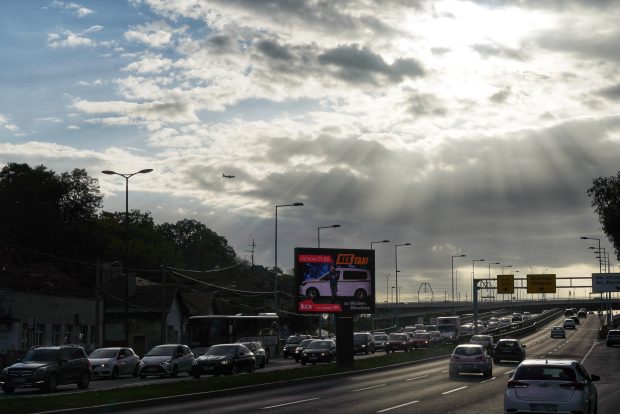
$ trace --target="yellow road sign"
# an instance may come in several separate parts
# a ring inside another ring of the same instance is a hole
[[[527,274],[527,293],[556,293],[556,274]]]
[[[514,294],[514,275],[497,275],[497,294]]]

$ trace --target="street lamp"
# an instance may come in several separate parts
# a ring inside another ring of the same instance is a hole
[[[276,312],[278,311],[277,286],[277,252],[278,244],[277,240],[278,230],[277,222],[278,212],[278,208],[283,207],[288,207],[290,206],[295,207],[302,206],[305,204],[298,202],[290,204],[276,205],[275,208],[275,249],[274,255],[275,253],[274,266],[274,311]]]
[[[398,275],[399,269],[398,271],[397,252],[397,248],[401,246],[409,246],[412,244],[408,242],[407,243],[397,244],[395,244],[395,276],[396,294],[397,314],[398,316],[399,308],[399,298],[398,279]]]
[[[384,240],[380,241],[371,241],[370,246],[371,251],[373,248],[373,244],[385,243],[389,243],[391,241],[387,240]]]
[[[600,239],[598,238],[589,237],[585,236],[581,236],[580,239],[585,240],[595,240],[598,242],[598,246],[599,252],[601,248],[600,243]],[[602,273],[602,263],[600,259],[599,260],[599,273]]]
[[[457,257],[466,257],[466,255],[465,254],[462,254],[458,255],[453,255],[451,256],[452,270],[451,274],[452,278],[451,282],[452,282],[451,286],[452,306],[452,314],[455,314],[454,301],[455,296],[454,277],[454,258]]]
[[[128,314],[129,312],[128,308],[129,292],[129,282],[128,267],[127,263],[128,257],[129,233],[128,226],[129,222],[128,201],[128,186],[129,178],[138,174],[144,174],[152,172],[154,169],[144,169],[133,173],[120,173],[110,170],[106,170],[100,171],[104,174],[111,175],[118,175],[126,179],[126,198],[125,221],[125,240],[123,266],[126,280],[125,281],[124,304],[124,323],[125,345],[129,347],[129,318]]]
[[[474,288],[475,272],[475,262],[482,262],[486,260],[484,259],[476,259],[472,260],[472,294],[471,298],[473,303],[474,293]]]
[[[502,276],[504,273],[504,269],[507,268],[511,268],[514,266],[510,265],[502,265]]]
[[[318,227],[317,230],[317,244],[320,249],[320,231],[321,229],[332,228],[337,228],[342,227],[338,224],[335,224],[330,226],[326,226]]]

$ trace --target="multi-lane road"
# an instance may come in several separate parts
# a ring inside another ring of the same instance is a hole
[[[320,381],[279,386],[267,389],[237,391],[234,395],[127,410],[123,412],[135,414],[142,413],[154,414],[174,412],[193,413],[233,413],[246,412],[309,413],[419,413],[503,413],[503,395],[509,373],[515,369],[517,363],[503,363],[495,365],[492,378],[486,379],[474,374],[462,376],[454,381],[448,378],[448,359],[442,359],[426,363],[335,378],[327,377]],[[599,414],[617,413],[620,406],[620,348],[607,348],[604,342],[596,342],[598,318],[592,314],[574,331],[568,331],[566,339],[550,339],[548,329],[542,329],[522,339],[527,346],[528,357],[553,358],[569,358],[582,361],[588,370],[601,376],[601,381],[597,383],[599,394]],[[548,325],[559,324],[563,318],[559,318]]]

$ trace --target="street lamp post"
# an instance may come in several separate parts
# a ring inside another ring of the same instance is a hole
[[[277,222],[278,212],[278,208],[283,207],[287,207],[292,206],[296,207],[298,206],[302,206],[305,204],[298,202],[290,204],[276,205],[275,208],[275,244],[274,251],[275,249],[274,256],[275,254],[274,263],[274,311],[276,312],[278,311],[277,284],[277,252],[278,244],[277,240],[278,230]]]
[[[473,286],[475,278],[475,262],[482,262],[486,260],[484,259],[476,259],[472,260],[472,295],[471,297],[473,302],[474,294],[474,286]]]
[[[454,316],[455,312],[455,307],[454,303],[455,299],[455,295],[454,274],[454,258],[457,257],[466,257],[466,255],[465,254],[462,254],[458,255],[452,255],[451,258],[452,267],[451,278],[451,287],[452,307],[452,313]]]
[[[335,225],[326,226],[322,226],[317,228],[317,244],[320,249],[320,231],[321,229],[332,228],[337,228],[342,227],[338,224],[333,224]]]
[[[399,308],[399,298],[398,279],[398,274],[399,270],[398,269],[397,252],[397,248],[401,246],[409,246],[412,244],[408,242],[407,243],[397,244],[395,244],[395,274],[396,296],[396,306],[397,316],[398,318]]]
[[[489,268],[488,274],[488,278],[491,279],[491,265],[500,265],[500,262],[497,262],[493,263],[489,263],[488,270]],[[488,282],[484,284],[487,289],[490,285],[490,281],[486,281]],[[489,295],[492,296],[494,299],[494,295]],[[490,296],[489,298],[491,298]]]
[[[104,174],[111,175],[118,175],[124,178],[126,182],[125,231],[125,240],[123,264],[125,276],[124,309],[124,323],[125,345],[129,347],[129,318],[128,314],[129,312],[128,308],[129,292],[129,279],[127,262],[128,258],[129,233],[128,226],[129,222],[128,201],[128,186],[129,178],[138,174],[144,174],[152,172],[154,169],[143,169],[133,173],[120,173],[110,170],[106,170],[100,171]]]
[[[598,242],[599,262],[599,274],[602,273],[602,267],[601,250],[600,239],[598,238],[589,237],[585,236],[581,236],[580,239],[585,240],[595,240]],[[611,294],[607,292],[608,305],[609,309],[608,310],[608,321],[610,324],[612,320],[611,311],[611,306],[610,302]]]
[[[372,251],[373,247],[373,244],[385,243],[389,243],[390,241],[386,239],[387,240],[377,241],[371,241],[370,244],[370,248]]]
[[[504,269],[507,268],[511,268],[514,266],[510,265],[503,265],[501,266],[502,268],[502,274],[504,274]]]

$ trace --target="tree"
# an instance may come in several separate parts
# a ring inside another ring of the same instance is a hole
[[[593,186],[587,192],[592,199],[591,203],[599,217],[599,221],[602,225],[602,229],[609,239],[614,247],[617,259],[620,259],[620,170],[616,176],[604,177],[599,177],[593,180]]]

